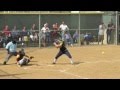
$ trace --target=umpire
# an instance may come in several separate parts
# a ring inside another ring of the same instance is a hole
[[[16,51],[17,47],[17,44],[15,40],[13,40],[7,44],[5,48],[6,48],[7,52],[8,52],[4,62],[3,61],[3,65],[7,65],[6,64],[8,61],[12,56],[16,56],[17,54],[17,49]]]

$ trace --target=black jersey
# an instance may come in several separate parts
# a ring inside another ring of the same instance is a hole
[[[65,42],[64,41],[60,41],[61,44],[62,42],[62,46],[60,48],[61,51],[66,51],[67,49],[65,45]]]
[[[17,58],[17,61],[21,60],[25,55],[25,53],[21,53],[19,54],[20,56],[21,57]]]

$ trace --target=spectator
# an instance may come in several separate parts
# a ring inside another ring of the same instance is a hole
[[[1,35],[0,36],[0,48],[3,48],[3,39]]]
[[[73,46],[73,40],[69,32],[67,31],[66,31],[65,35],[65,39],[68,46],[69,45]]]
[[[5,29],[4,27],[2,34],[3,32],[4,38],[4,46],[6,46],[8,42],[12,40],[11,33],[9,28],[7,24],[5,27]]]
[[[98,39],[98,45],[101,40],[101,42],[102,46],[103,44],[104,36],[104,32],[106,28],[105,24],[102,22],[99,26]]]
[[[76,43],[78,42],[79,34],[77,29],[76,31],[73,35],[73,42]]]
[[[37,41],[38,39],[37,31],[38,29],[37,30],[36,24],[33,24],[31,28],[31,32],[30,37],[32,41]]]
[[[55,38],[56,40],[59,36],[58,30],[59,28],[58,23],[54,23],[56,24],[53,24],[53,30],[52,34],[53,40],[53,42]]]
[[[44,47],[46,46],[46,42],[47,40],[47,44],[50,40],[50,31],[48,27],[48,23],[46,23],[45,22],[44,27],[43,26],[41,30],[42,34],[41,39],[42,39],[42,43]]]
[[[31,28],[31,29],[33,33],[37,30],[36,24],[33,24]]]
[[[16,26],[14,26],[11,33],[12,38],[18,40],[19,35],[19,31],[18,33]]]
[[[7,24],[3,30],[3,34],[4,33],[6,37],[10,37],[11,36],[10,33],[11,35],[10,30]]]
[[[114,26],[112,22],[111,21],[108,25],[107,32],[106,31],[107,35],[107,44],[110,44],[111,42],[112,34],[111,36],[113,29],[114,31]]]
[[[63,21],[59,28],[59,31],[60,29],[62,34],[61,37],[62,35],[62,40],[65,41],[65,32],[70,29],[68,27],[64,22],[65,21]]]
[[[86,33],[85,37],[84,35],[84,40],[88,46],[90,43],[91,42],[95,41],[94,40],[93,35],[89,33]]]
[[[23,26],[22,33],[22,42],[24,42],[28,47],[28,34],[26,30],[26,28],[27,27]]]

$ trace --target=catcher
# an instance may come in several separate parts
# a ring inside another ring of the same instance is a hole
[[[62,55],[65,54],[69,57],[71,64],[74,64],[74,62],[73,62],[71,54],[70,54],[65,45],[65,42],[62,40],[60,40],[56,39],[54,43],[53,43],[55,47],[60,49],[58,53],[54,59],[53,64],[56,64],[57,59]]]
[[[32,58],[35,58],[32,56],[29,57],[29,56],[25,54],[24,49],[22,49],[18,52],[17,56],[16,61],[17,59],[17,65],[21,66],[20,67],[24,65],[26,65],[30,62]]]

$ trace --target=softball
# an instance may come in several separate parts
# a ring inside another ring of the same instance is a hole
[[[104,51],[102,51],[102,54],[104,54]]]

